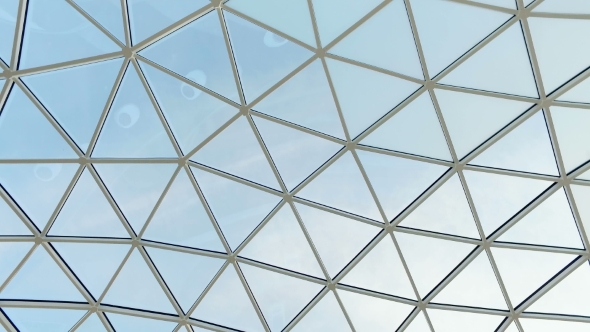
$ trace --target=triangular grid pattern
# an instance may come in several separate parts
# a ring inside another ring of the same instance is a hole
[[[0,3],[0,325],[22,331],[61,330],[117,330],[184,330],[187,318],[194,331],[228,329],[252,331],[378,331],[392,329],[450,331],[536,330],[541,320],[528,318],[529,311],[539,315],[576,315],[590,321],[590,310],[583,299],[588,290],[590,234],[588,102],[590,20],[588,7],[576,1],[465,1],[428,3],[421,1],[250,0],[178,1],[164,5],[158,0],[61,1],[24,0]],[[558,328],[586,330],[589,324],[547,320]],[[125,307],[126,315],[101,311],[108,306]],[[525,312],[514,321],[514,312]]]

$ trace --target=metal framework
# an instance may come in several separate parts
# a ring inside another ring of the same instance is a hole
[[[116,313],[175,322],[177,326],[174,331],[194,331],[192,326],[217,331],[225,331],[233,329],[190,318],[225,269],[235,269],[265,331],[271,330],[238,264],[246,264],[324,286],[322,291],[305,306],[284,329],[289,332],[329,292],[333,293],[352,331],[358,330],[339,296],[341,290],[411,305],[416,307],[397,330],[404,331],[422,312],[432,332],[436,330],[428,315],[428,308],[495,315],[506,317],[496,330],[503,331],[514,325],[522,332],[521,318],[551,319],[590,323],[590,316],[528,313],[526,309],[590,258],[590,244],[577,205],[589,203],[575,201],[570,185],[590,186],[590,182],[576,178],[590,168],[590,162],[568,174],[564,164],[550,112],[544,112],[560,176],[553,176],[469,165],[473,159],[532,116],[554,106],[590,109],[588,104],[570,104],[556,99],[590,76],[590,67],[547,96],[527,20],[531,17],[578,19],[590,19],[590,14],[569,14],[537,12],[532,10],[544,0],[536,0],[526,7],[522,0],[517,0],[517,9],[464,0],[448,0],[467,6],[475,6],[512,15],[511,18],[437,75],[431,78],[409,0],[385,0],[327,45],[322,45],[314,11],[314,0],[307,1],[317,44],[312,47],[268,25],[225,5],[226,1],[216,0],[135,45],[131,41],[127,0],[121,0],[125,42],[120,41],[73,0],[65,1],[120,47],[121,51],[29,69],[18,69],[27,12],[28,0],[20,0],[10,64],[0,63],[5,82],[0,93],[0,105],[4,104],[14,86],[20,87],[77,155],[79,159],[0,159],[1,164],[69,163],[79,165],[76,173],[43,229],[38,229],[4,187],[0,187],[0,195],[30,230],[33,236],[0,236],[0,242],[27,242],[35,244],[0,286],[0,308],[52,308],[89,310],[72,328],[73,332],[96,312],[107,331],[114,331],[105,314]],[[20,78],[24,76],[94,63],[115,58],[124,59],[86,152],[80,149],[65,130]],[[170,70],[141,56],[137,53],[211,11],[216,11],[221,24],[236,86],[239,93],[239,103],[213,92]],[[177,154],[177,158],[161,159],[113,158],[95,158],[91,156],[128,66],[135,68]],[[540,98],[525,97],[439,84],[440,80],[513,25],[520,23],[522,27]],[[254,100],[246,103],[224,16],[228,11],[312,52],[312,56]],[[393,1],[404,1],[425,79],[419,79],[329,53],[331,48]],[[188,153],[183,154],[171,128],[139,64],[157,69],[223,102],[241,110]],[[326,59],[332,59],[420,84],[419,89],[356,137],[349,135]],[[341,139],[252,110],[257,104],[318,58],[323,66],[346,138]],[[532,107],[462,159],[457,155],[434,91],[434,88],[532,103]],[[148,241],[142,237],[176,177],[183,172],[189,177],[225,249],[222,253]],[[191,171],[191,167],[225,178],[279,197],[281,201],[235,250],[231,249],[197,181]],[[362,145],[358,143],[424,93],[431,97],[453,160],[447,161]],[[356,151],[365,151],[446,166],[450,169],[417,198],[396,218],[389,220]],[[178,165],[142,228],[136,234],[92,164],[105,163],[149,164],[162,163]],[[464,175],[465,169],[546,181],[552,185],[491,235],[486,237]],[[246,118],[281,188],[276,190],[190,160],[193,155],[239,118]],[[341,149],[293,190],[287,188],[252,118],[261,118],[342,145]],[[128,232],[129,239],[47,236],[48,232],[84,170],[89,171]],[[294,203],[310,206],[381,228],[377,236],[334,278],[330,276]],[[240,253],[282,207],[292,210],[323,273],[323,279],[242,257]],[[514,243],[496,242],[498,238],[547,198],[562,188],[567,194],[585,249],[578,249]],[[382,218],[377,221],[297,197],[298,192],[348,152],[352,154]],[[474,217],[481,240],[403,227],[399,224],[454,175],[458,175]],[[508,248],[577,255],[575,260],[519,305],[511,301],[495,261],[491,248]],[[420,235],[475,245],[475,249],[425,297],[420,295],[396,238],[401,233]],[[2,299],[2,292],[39,247],[44,247],[88,303],[73,303]],[[157,248],[225,259],[225,263],[188,311],[184,312],[144,248]],[[403,298],[345,285],[339,282],[386,236],[394,244],[417,299]],[[176,315],[105,305],[102,301],[133,251],[139,252],[176,311]],[[94,298],[50,243],[61,242],[126,244],[131,246],[121,264],[100,296]],[[501,310],[432,303],[433,299],[483,251],[487,254],[508,308]],[[1,311],[0,323],[7,331],[18,331]]]

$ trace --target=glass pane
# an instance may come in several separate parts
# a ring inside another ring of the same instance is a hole
[[[228,12],[224,12],[226,22],[243,90],[246,99],[249,103],[312,56],[312,52],[273,33]]]
[[[307,205],[295,203],[296,208],[319,254],[326,269],[331,276],[335,276],[349,262],[361,251],[380,230],[380,229],[361,222],[307,206]]]
[[[408,105],[401,110],[361,141],[362,144],[413,154],[446,160],[451,160],[451,156],[438,118],[428,93],[423,93]]]
[[[587,203],[590,202],[590,188],[585,186],[575,186],[571,186],[571,187],[580,216],[582,220],[580,221],[583,223],[585,231],[587,236],[590,236],[590,204]],[[570,196],[570,201],[572,198]]]
[[[246,292],[233,265],[229,265],[224,271],[209,291],[191,316],[193,318],[206,321],[233,328],[250,331],[265,331],[259,319],[251,301]]]
[[[315,60],[275,90],[253,107],[257,111],[324,133],[340,138],[344,138],[342,126],[330,87],[321,60]]]
[[[0,198],[0,235],[32,235],[28,229],[22,221],[12,209],[4,200]]]
[[[551,142],[543,114],[543,112],[538,112],[528,119],[484,151],[470,162],[471,164],[543,174],[555,175],[559,174],[554,156]]]
[[[19,331],[28,332],[61,331],[68,331],[87,312],[83,310],[48,309],[26,308],[2,308]]]
[[[95,56],[107,53],[120,51],[119,47],[89,21],[66,2],[59,1],[32,0],[28,2],[25,33],[23,38],[21,56],[19,68],[28,68],[41,66],[83,58]]]
[[[329,49],[330,53],[414,77],[423,79],[422,70],[409,20],[404,3],[399,0],[386,6],[333,47]]]
[[[216,274],[224,263],[224,260],[216,258],[178,252],[153,248],[148,248],[148,252],[157,269],[183,310],[187,312]]]
[[[24,93],[18,86],[13,86],[12,90],[0,115],[0,158],[5,159],[38,159],[61,158],[77,158],[77,156],[64,139],[49,122],[40,111]]]
[[[556,98],[559,100],[571,102],[586,103],[590,103],[590,79],[587,78],[576,85],[562,95]]]
[[[433,302],[464,306],[490,308],[504,310],[508,309],[504,298],[493,270],[485,251],[482,252],[463,270],[434,298]]]
[[[409,305],[374,297],[361,295],[357,293],[339,290],[338,294],[354,326],[356,331],[390,331],[399,326],[406,318],[415,307]]]
[[[423,313],[418,313],[418,314],[414,319],[412,322],[405,331],[406,332],[425,332],[430,330],[430,327]]]
[[[124,43],[125,39],[123,23],[123,17],[121,9],[121,1],[117,0],[109,0],[105,1],[101,0],[73,0],[78,5],[117,38]]]
[[[285,327],[300,311],[323,287],[321,284],[307,282],[301,279],[290,277],[285,275],[254,267],[247,264],[239,264],[256,300],[262,311],[269,326],[272,331],[278,331]]]
[[[327,63],[334,87],[350,137],[356,137],[362,132],[418,89],[420,85],[399,78],[332,59],[327,59]]]
[[[10,64],[16,23],[16,18],[18,10],[19,1],[9,0],[2,0],[0,3],[0,59],[4,61],[6,64]]]
[[[22,79],[53,116],[68,133],[80,148],[85,151],[93,135],[117,76],[123,62],[122,58],[112,60],[24,77]]]
[[[503,320],[505,316],[491,315],[477,314],[466,312],[460,312],[444,310],[428,309],[427,311],[433,326],[437,332],[470,332],[475,330],[485,332],[490,332],[495,331],[498,326]]]
[[[351,331],[350,327],[333,293],[329,291],[298,323],[292,330],[293,332],[314,331]]]
[[[244,117],[240,117],[227,127],[194,155],[191,160],[249,180],[253,181],[272,188],[279,188],[277,180],[248,120]]]
[[[583,109],[560,107],[551,107],[551,114],[557,137],[557,142],[559,146],[564,164],[567,172],[571,171],[590,159],[590,145],[584,143],[590,141],[590,133],[585,125],[590,122],[590,111]]]
[[[167,3],[157,0],[129,0],[128,4],[130,27],[132,36],[133,44],[136,44],[166,27],[209,4],[208,0],[177,0],[171,3]]]
[[[538,97],[537,90],[521,27],[518,23],[514,24],[447,75],[441,79],[440,83],[481,90],[485,90],[509,94]]]
[[[351,153],[347,152],[321,173],[300,191],[297,194],[299,197],[367,217],[382,221],[380,214],[363,177]]]
[[[160,204],[157,211],[152,218],[142,238],[179,245],[224,252],[226,252],[213,225],[200,200],[200,199],[184,169],[182,168]]]
[[[525,331],[537,331],[544,332],[557,331],[580,332],[585,332],[590,328],[590,324],[581,322],[562,321],[541,319],[530,319],[520,318],[519,320],[524,329],[528,329]]]
[[[393,242],[389,236],[386,236],[341,280],[341,283],[382,293],[413,299],[415,299],[415,294],[407,274]]]
[[[392,220],[409,205],[439,178],[449,168],[434,164],[369,152],[359,150],[357,152],[369,179],[382,206],[388,219]]]
[[[143,50],[139,54],[191,80],[196,83],[235,101],[239,102],[235,81],[227,49],[217,13],[214,11],[203,16]],[[162,5],[157,1],[151,1],[159,7],[171,7]]]
[[[159,331],[166,332],[170,332],[176,327],[177,323],[161,320],[157,320],[133,316],[121,315],[120,314],[108,313],[107,316],[109,320],[113,326],[117,331],[126,332],[140,331],[153,332]]]
[[[234,249],[241,243],[270,212],[280,202],[280,197],[268,193],[216,175],[195,168],[191,168],[197,180],[205,198],[230,247]]]
[[[401,221],[400,226],[420,229],[430,231],[474,238],[480,238],[472,213],[458,175],[454,175],[406,217]]]
[[[92,155],[94,157],[144,158],[163,157],[176,157],[177,155],[158,115],[134,67],[129,65],[104,124]]]
[[[239,254],[241,256],[298,272],[322,278],[324,276],[298,222],[289,205],[287,204],[282,207],[258,233],[254,237]]]
[[[94,332],[107,331],[104,326],[103,324],[97,315],[98,314],[91,314],[76,330],[76,331],[81,332]]]
[[[475,247],[465,243],[445,240],[396,232],[395,236],[399,244],[402,253],[414,282],[421,296],[424,297],[450,273]]]
[[[0,242],[0,285],[4,283],[8,277],[22,260],[29,250],[32,248],[32,244],[23,242]]]
[[[316,47],[316,42],[310,16],[310,11],[307,0],[284,0],[280,1],[272,0],[233,0],[226,3],[227,6],[251,17],[257,20],[312,46]]]
[[[170,313],[176,313],[170,302],[141,255],[137,249],[133,251],[118,274],[104,297],[103,303],[152,311]]]
[[[533,9],[533,12],[543,12],[560,13],[583,14],[590,14],[590,3],[583,0],[545,0]]]
[[[130,236],[115,212],[88,170],[84,170],[70,194],[66,202],[60,211],[50,230],[49,235],[66,236],[105,237],[121,237],[126,238]]]
[[[484,232],[486,236],[491,234],[522,209],[526,206],[552,184],[551,182],[513,176],[471,171],[464,171],[465,178],[476,209]]]
[[[343,147],[343,146],[304,132],[260,118],[254,117],[255,123],[274,162],[288,190],[293,189]]]
[[[533,210],[527,214],[504,234],[497,239],[500,241],[515,242],[533,244],[577,248],[584,248],[566,196],[564,191],[561,189],[549,197]]]

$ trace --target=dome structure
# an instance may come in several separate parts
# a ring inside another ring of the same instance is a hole
[[[578,0],[214,0],[0,0],[0,325],[7,331],[368,331],[446,332],[489,331],[590,331],[590,3]]]

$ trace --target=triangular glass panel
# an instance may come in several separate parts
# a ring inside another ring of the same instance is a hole
[[[121,2],[117,0],[109,0],[105,1],[101,0],[72,0],[100,24],[104,27],[120,41],[125,42],[125,37],[121,7]]]
[[[381,229],[367,224],[318,209],[313,208],[303,204],[295,203],[296,208],[319,254],[326,269],[330,276],[334,276],[344,268],[377,234]]]
[[[314,54],[312,52],[294,43],[237,16],[228,12],[224,12],[225,19],[234,55],[246,101],[251,102],[302,64]]]
[[[590,3],[583,0],[544,0],[531,11],[534,12],[564,13],[576,14],[590,14]]]
[[[22,267],[3,290],[0,293],[0,298],[5,299],[59,301],[67,301],[86,302],[85,300],[68,278],[42,246],[38,246]]]
[[[567,172],[571,171],[590,159],[590,144],[586,144],[590,139],[590,132],[585,124],[590,123],[590,113],[587,109],[582,109],[562,107],[551,107],[551,115],[563,161]]]
[[[440,177],[449,168],[436,164],[426,163],[404,158],[390,156],[381,154],[358,150],[357,152],[368,177],[388,219],[393,219],[409,205]]]
[[[533,97],[538,97],[537,90],[522,30],[520,24],[515,23],[440,80],[440,83],[481,90],[485,90],[509,94]]]
[[[350,327],[340,307],[336,298],[330,290],[294,327],[291,331],[298,332],[308,331],[310,332],[333,331],[351,331]]]
[[[400,0],[387,5],[329,50],[330,53],[386,69],[391,71],[418,78],[423,79],[423,74],[411,27],[404,3]]]
[[[551,182],[543,181],[534,179],[490,173],[470,171],[464,171],[464,175],[471,195],[483,230],[486,236],[491,234],[522,209],[552,184]]]
[[[0,285],[2,285],[8,277],[22,260],[32,246],[30,243],[22,242],[0,242]]]
[[[24,77],[22,79],[25,83],[82,150],[86,150],[98,123],[118,73],[124,60],[120,59],[111,60]]]
[[[510,324],[506,330],[503,331],[505,332],[520,332],[520,331],[517,327],[515,323],[511,323],[513,324]]]
[[[576,179],[590,181],[590,170],[587,170],[577,177],[576,178]]]
[[[25,308],[3,308],[3,309],[10,319],[13,324],[17,327],[19,331],[26,332],[66,331],[69,331],[82,317],[87,312],[83,310],[55,309]]]
[[[134,66],[130,65],[127,69],[104,124],[92,155],[94,157],[146,158],[163,157],[177,157],[171,142],[143,85]]]
[[[552,246],[576,248],[583,248],[578,229],[575,221],[567,198],[564,191],[560,189],[544,201],[537,207],[526,215],[498,239],[500,241]]]
[[[468,0],[468,1],[497,6],[513,9],[517,9],[517,4],[515,0]],[[527,1],[528,0],[523,1],[526,3]]]
[[[356,331],[390,331],[397,328],[402,323],[415,307],[409,305],[382,299],[375,297],[362,295],[357,293],[339,290],[338,294],[354,326]]]
[[[381,0],[354,1],[354,0],[314,0],[312,3],[320,39],[323,46],[327,45],[337,37],[381,3]]]
[[[298,272],[319,277],[324,276],[298,222],[289,205],[284,205],[254,237],[239,254],[240,256],[262,262],[281,267]]]
[[[185,246],[203,249],[226,252],[215,229],[192,184],[184,169],[181,169],[155,213],[142,237],[151,240]]]
[[[232,117],[236,114],[237,109],[229,104],[221,101],[212,96],[149,65],[143,65],[142,69],[161,108],[181,149],[186,154],[217,130]]]
[[[95,56],[107,53],[120,51],[119,47],[82,15],[66,2],[57,1],[32,0],[28,2],[24,37],[22,43],[22,48],[19,69],[30,68]]]
[[[576,202],[578,211],[582,220],[580,221],[583,223],[584,227],[587,237],[590,237],[590,204],[586,203],[590,201],[590,187],[573,185],[571,188]]]
[[[392,150],[446,160],[451,160],[449,149],[438,118],[428,93],[424,93],[413,101],[380,126],[361,141],[362,144]]]
[[[399,225],[412,228],[473,238],[480,238],[474,219],[458,175],[454,175],[447,181],[406,217],[402,221]]]
[[[569,315],[590,316],[590,306],[587,300],[590,295],[590,283],[587,281],[590,280],[590,266],[586,260],[582,265],[561,281],[527,309],[530,312],[538,312],[558,314]]]
[[[482,252],[471,262],[446,286],[442,290],[432,301],[433,302],[464,306],[487,308],[506,310],[507,306],[495,275],[486,253]]]
[[[520,318],[519,320],[525,331],[557,331],[580,332],[586,332],[590,328],[590,324],[585,322],[564,321],[541,319],[530,319]]]
[[[104,326],[100,319],[96,313],[94,313],[89,316],[76,330],[76,331],[81,332],[94,332],[107,331]]]
[[[129,18],[129,22],[133,44],[137,44],[141,41],[147,38],[188,15],[211,3],[206,0],[189,0],[175,1],[171,3],[165,3],[158,0],[132,0],[128,2]]]
[[[240,117],[231,124],[216,136],[193,156],[192,155],[191,160],[220,170],[273,188],[279,188],[276,178],[249,122],[245,117]]]
[[[321,284],[308,282],[301,279],[292,277],[282,274],[269,271],[264,269],[253,267],[247,264],[241,264],[240,266],[256,300],[271,330],[276,331],[282,330],[313,298],[323,287]]]
[[[142,228],[153,208],[163,192],[177,166],[176,164],[95,164],[94,166],[97,170],[102,180],[115,201],[137,234]]]
[[[495,331],[505,317],[504,316],[494,315],[479,314],[468,312],[462,312],[445,310],[429,309],[427,310],[430,320],[436,332],[469,332],[473,331],[490,332]]]
[[[341,280],[341,283],[382,293],[413,299],[415,299],[415,294],[406,272],[394,244],[389,236],[386,236]]]
[[[0,183],[12,198],[39,229],[43,229],[53,213],[79,166],[78,164],[0,164]]]
[[[531,17],[528,22],[540,71],[544,86],[547,94],[549,94],[556,89],[587,68],[590,64],[590,60],[588,56],[588,50],[586,46],[588,33],[590,33],[590,22],[582,19],[554,18]],[[564,34],[569,37],[563,38]]]
[[[242,242],[260,223],[280,201],[280,197],[268,193],[216,175],[195,168],[191,168],[197,180],[208,204],[216,219],[229,245],[232,249],[236,249]]]
[[[516,307],[523,301],[565,267],[576,257],[571,255],[548,252],[509,249],[501,248],[492,248],[492,253],[502,279],[513,306]]]
[[[315,47],[316,43],[312,23],[310,16],[310,10],[308,6],[308,2],[304,0],[285,0],[281,1],[271,0],[233,0],[225,4],[229,7],[272,27],[301,41]],[[274,38],[273,34],[268,37],[265,36],[265,42],[267,38]]]
[[[120,237],[127,238],[129,235],[115,212],[88,170],[86,168],[83,172],[58,215],[49,232],[49,235],[64,236],[107,237]]]
[[[0,236],[5,235],[32,235],[31,233],[20,218],[17,215],[4,200],[0,197]]]
[[[259,319],[251,301],[247,294],[233,265],[228,266],[210,289],[191,316],[193,318],[211,322],[216,324],[247,331],[263,331],[264,329]]]
[[[111,313],[108,313],[107,316],[112,325],[116,330],[118,332],[153,331],[172,332],[178,323],[167,321],[140,317],[123,315]]]
[[[444,240],[436,238],[420,236],[396,232],[395,236],[414,282],[421,296],[424,297],[450,273],[454,270],[457,265],[465,259],[475,246],[466,243]]]
[[[343,147],[343,146],[310,134],[260,118],[256,118],[255,123],[274,162],[288,190],[293,189]]]
[[[576,85],[562,95],[556,98],[558,100],[570,102],[585,103],[590,103],[590,78],[586,78],[586,79]]]
[[[3,18],[0,22],[0,60],[3,60],[5,64],[10,64],[12,58],[11,55],[13,46],[13,42],[18,12],[19,2],[17,1],[3,1],[0,5],[0,16]]]
[[[349,134],[354,138],[418,89],[420,85],[399,78],[332,59],[326,59],[335,90]]]
[[[418,313],[416,317],[414,319],[410,324],[407,329],[403,330],[406,332],[424,332],[431,331],[430,327],[423,313]]]
[[[461,159],[516,118],[533,104],[528,103],[467,93],[462,93],[440,89],[436,89],[436,94],[444,120],[457,155]]]
[[[56,250],[81,282],[90,292],[96,299],[98,299],[111,279],[129,250],[129,245],[113,244],[83,243],[70,243],[54,242],[52,244]]]
[[[330,87],[321,60],[316,60],[310,64],[284,83],[253,107],[255,110],[302,126],[340,138],[344,138],[342,126]]]
[[[544,117],[542,112],[538,112],[499,140],[471,161],[470,163],[476,165],[514,170],[535,173],[554,175],[559,174],[554,156],[550,139]]]
[[[224,260],[216,258],[185,253],[168,250],[156,249],[149,248],[148,253],[157,269],[183,310],[187,312],[224,263]]]
[[[412,0],[411,5],[425,59],[431,77],[435,76],[470,49],[508,20],[511,15],[497,11],[492,11],[487,9],[449,1],[426,2],[417,0]]]
[[[14,85],[6,103],[0,115],[0,158],[5,159],[39,159],[54,158],[58,159],[69,158],[77,158],[77,156],[66,142],[42,114],[39,110],[18,86]]]
[[[108,290],[102,303],[120,306],[167,313],[176,313],[166,295],[150,269],[146,264],[142,256],[137,250],[133,250],[129,257]]]
[[[347,152],[337,160],[320,174],[300,191],[297,194],[299,197],[360,215],[382,221],[379,211],[353,156],[350,152]]]
[[[236,85],[224,37],[216,10],[212,11],[153,44],[138,54],[173,71],[202,86],[235,101],[239,101]],[[163,8],[170,8],[170,5],[163,5],[157,0],[152,0],[148,2]],[[192,98],[196,95],[186,87],[184,93]],[[182,2],[187,4],[191,0],[186,0]],[[197,0],[200,2],[205,0]]]

